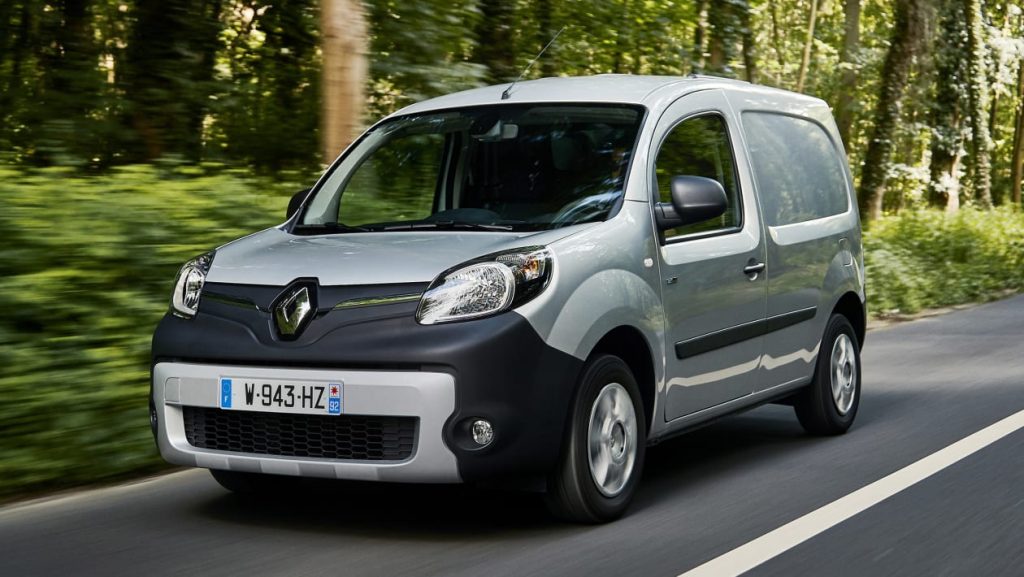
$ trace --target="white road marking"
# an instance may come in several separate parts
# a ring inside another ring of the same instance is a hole
[[[884,500],[931,476],[1012,433],[1024,427],[1024,411],[1020,411],[958,441],[850,494],[830,503],[678,576],[681,577],[736,577],[752,569]]]

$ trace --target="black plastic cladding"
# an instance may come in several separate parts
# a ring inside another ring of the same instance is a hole
[[[547,345],[525,319],[512,311],[472,321],[424,326],[414,320],[417,301],[339,310],[325,310],[330,300],[321,293],[320,314],[295,341],[281,341],[274,336],[269,311],[208,300],[201,301],[199,315],[189,320],[167,315],[159,324],[153,339],[153,362],[173,360],[189,362],[273,366],[443,371],[453,375],[456,383],[456,409],[444,426],[445,442],[457,458],[461,476],[466,482],[544,474],[556,464],[573,389],[582,361]],[[471,449],[468,443],[458,442],[459,424],[474,416],[490,420],[495,430],[495,441],[485,448]],[[346,287],[345,299],[408,292],[408,286],[383,289],[378,285],[361,292],[358,287]],[[245,291],[239,285],[232,285],[236,297]],[[256,289],[251,300],[259,302]]]

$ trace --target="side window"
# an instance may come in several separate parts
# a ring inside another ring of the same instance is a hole
[[[661,202],[671,202],[670,182],[673,177],[682,175],[708,177],[721,183],[727,195],[728,207],[724,215],[709,220],[665,231],[666,238],[697,233],[702,233],[740,227],[742,215],[735,170],[735,161],[729,141],[725,120],[715,114],[688,119],[674,127],[663,142],[656,158],[656,177]]]
[[[814,122],[794,117],[770,113],[748,112],[743,114],[743,123],[747,138],[751,162],[766,223],[770,226],[787,225],[844,213],[849,208],[849,196],[845,173],[839,153],[823,128]]]
[[[386,221],[423,218],[431,214],[433,200],[438,186],[445,141],[445,135],[429,133],[399,136],[387,142],[368,156],[353,172],[341,196],[339,222],[354,225]],[[401,213],[396,214],[394,206],[404,207]]]

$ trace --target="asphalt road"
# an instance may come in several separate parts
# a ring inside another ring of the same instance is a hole
[[[902,468],[1024,408],[1024,296],[870,332],[865,350],[862,404],[855,427],[844,437],[823,439],[805,436],[788,407],[766,406],[651,448],[641,489],[629,515],[614,524],[589,528],[550,521],[536,496],[453,487],[316,485],[306,495],[265,502],[250,501],[225,493],[202,470],[178,473],[152,481],[0,510],[0,576],[285,575],[633,575],[676,576]],[[749,575],[966,575],[1024,575],[1024,428],[758,566]]]

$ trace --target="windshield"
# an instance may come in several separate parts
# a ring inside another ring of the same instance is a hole
[[[634,149],[643,110],[627,106],[534,104],[473,107],[397,118],[376,126],[332,169],[295,228],[315,233],[378,230],[543,230],[605,219],[621,204],[626,173]]]

